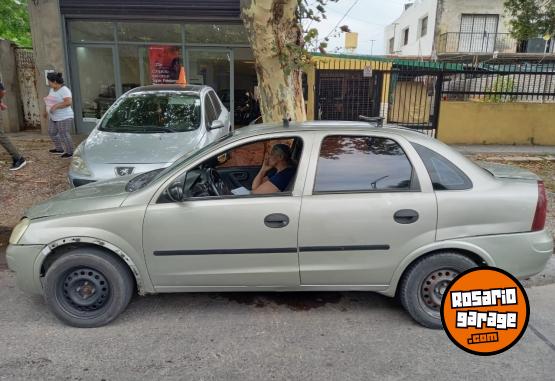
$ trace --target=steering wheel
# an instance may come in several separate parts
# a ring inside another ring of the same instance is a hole
[[[215,197],[216,196],[229,195],[231,192],[227,184],[216,170],[212,168],[207,168],[205,171],[206,177],[206,181],[207,181],[211,191]]]

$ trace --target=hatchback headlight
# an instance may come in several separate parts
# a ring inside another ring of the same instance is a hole
[[[24,218],[17,224],[13,230],[9,240],[9,243],[13,245],[17,245],[23,236],[30,224],[30,220],[28,218]]]
[[[71,170],[76,173],[86,176],[91,176],[92,174],[87,165],[85,161],[81,156],[82,156],[82,145],[79,145],[77,149],[75,150],[70,166]]]

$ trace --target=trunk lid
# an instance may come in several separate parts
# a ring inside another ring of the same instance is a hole
[[[524,180],[529,180],[538,181],[542,179],[539,176],[532,172],[526,169],[506,164],[494,163],[490,162],[478,161],[477,164],[481,167],[489,172],[497,178],[515,179]]]

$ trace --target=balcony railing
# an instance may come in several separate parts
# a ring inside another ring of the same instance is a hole
[[[480,53],[484,54],[497,52],[502,53],[516,53],[518,44],[516,40],[508,33],[489,33],[485,32],[481,33],[450,32],[439,35],[437,53]]]

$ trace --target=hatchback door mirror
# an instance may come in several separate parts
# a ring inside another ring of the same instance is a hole
[[[210,126],[210,130],[219,129],[224,128],[225,127],[224,123],[220,120],[217,119],[213,121]]]

